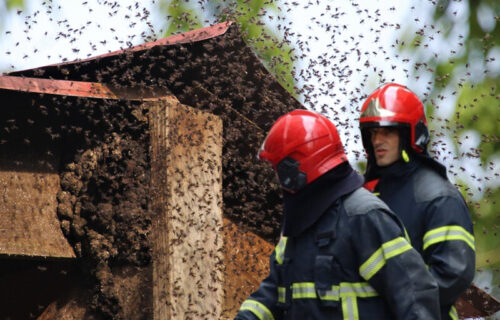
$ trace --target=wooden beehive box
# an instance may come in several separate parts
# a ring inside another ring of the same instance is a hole
[[[270,124],[284,112],[301,107],[266,71],[241,40],[234,26],[226,23],[83,61],[16,72],[0,77],[3,153],[0,164],[0,183],[7,184],[0,205],[0,256],[7,285],[1,293],[0,314],[14,318],[67,319],[99,318],[105,315],[127,319],[199,319],[232,318],[242,301],[266,275],[268,258],[277,235],[280,218],[279,193],[271,171],[256,160],[255,155]],[[135,181],[149,181],[146,194]],[[137,250],[119,244],[117,237],[123,237],[129,247],[139,246]],[[132,229],[124,231],[120,219],[128,221]],[[121,251],[134,254],[133,260],[119,256]],[[135,205],[147,197],[149,208]],[[135,214],[128,215],[127,210],[143,212],[143,220]],[[120,192],[109,195],[106,186]],[[105,289],[95,294],[96,283]],[[149,244],[148,253],[143,253],[145,243]],[[134,164],[145,170],[134,171]],[[147,237],[128,242],[133,237]],[[139,178],[146,172],[148,179]],[[147,156],[133,150],[131,145]],[[14,272],[22,265],[22,272]]]

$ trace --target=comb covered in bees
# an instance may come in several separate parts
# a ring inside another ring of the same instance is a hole
[[[280,192],[271,169],[255,157],[270,125],[282,114],[302,106],[273,78],[245,44],[235,26],[224,23],[94,58],[11,73],[0,78],[0,94],[2,98],[0,129],[2,156],[0,180],[10,192],[0,204],[8,212],[15,213],[0,221],[0,241],[11,244],[11,251],[0,248],[0,258],[6,261],[6,273],[11,274],[19,261],[30,260],[25,273],[38,280],[36,275],[54,273],[52,290],[30,300],[37,306],[26,311],[3,311],[7,316],[44,319],[58,319],[70,314],[76,319],[204,319],[231,318],[243,300],[267,274],[267,259],[278,236],[281,217]],[[14,231],[2,237],[3,227]],[[16,190],[24,190],[27,196],[21,198]],[[36,210],[43,211],[39,216],[32,215]],[[18,284],[26,276],[18,276]]]

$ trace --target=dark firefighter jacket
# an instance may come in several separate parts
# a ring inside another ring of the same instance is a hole
[[[475,273],[475,252],[473,232],[470,214],[463,198],[458,190],[447,180],[445,172],[440,164],[434,163],[426,155],[419,158],[413,157],[409,164],[400,161],[382,170],[378,170],[379,180],[373,191],[396,213],[403,223],[409,234],[412,246],[420,253],[439,286],[441,319],[458,319],[454,305],[459,296],[470,286]]]
[[[425,266],[421,257],[408,243],[401,223],[382,201],[361,187],[336,199],[310,227],[293,236],[282,236],[270,258],[270,273],[260,286],[242,305],[236,319],[301,319],[439,319],[439,311],[437,285]],[[313,211],[318,208],[308,208]]]

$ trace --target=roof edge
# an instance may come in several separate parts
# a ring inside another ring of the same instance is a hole
[[[141,100],[165,97],[172,95],[166,89],[154,87],[115,87],[108,84],[104,84],[95,82],[90,82],[67,80],[61,80],[37,78],[13,76],[0,76],[0,89],[21,92],[71,96],[78,97],[124,100]]]
[[[154,41],[141,44],[127,48],[99,55],[84,59],[79,59],[71,61],[41,66],[22,70],[16,70],[5,74],[9,75],[13,75],[42,68],[63,66],[95,60],[106,57],[110,57],[129,52],[134,52],[146,50],[156,46],[163,46],[188,43],[201,41],[216,37],[226,33],[229,28],[235,22],[231,21],[228,21],[210,26],[170,36]]]

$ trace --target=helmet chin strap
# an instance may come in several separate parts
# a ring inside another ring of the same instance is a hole
[[[401,157],[405,163],[408,163],[410,160],[410,158],[407,152],[405,152],[407,151],[403,149],[401,152]]]
[[[400,159],[405,163],[409,163],[411,160],[410,156],[412,152],[411,151],[412,147],[411,146],[410,138],[411,132],[410,134],[409,129],[399,129],[398,131],[399,133],[399,137],[400,141],[399,145],[400,155]]]

